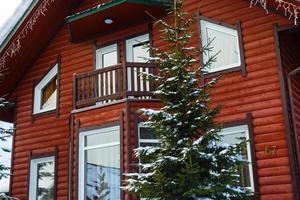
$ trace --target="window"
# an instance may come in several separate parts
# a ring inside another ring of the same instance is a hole
[[[50,156],[52,157],[46,157],[42,158],[32,159],[30,163],[30,172],[29,191],[29,199],[32,200],[54,200],[55,194],[55,160],[54,156]]]
[[[120,189],[121,176],[120,175],[120,130],[119,126],[114,126],[116,127],[112,127],[94,130],[92,131],[82,132],[79,139],[79,191],[79,200],[90,199],[95,199],[110,200],[108,199],[120,200],[121,196]]]
[[[46,75],[35,87],[34,90],[34,103],[33,114],[36,114],[48,111],[55,110],[57,106],[57,92],[58,80],[57,76],[58,70],[58,64],[56,64]]]
[[[97,49],[96,54],[96,69],[99,69],[115,65],[119,64],[118,63],[118,48],[116,43],[114,44]],[[117,84],[116,76],[116,72],[117,71],[114,70],[104,73],[98,75],[98,85],[99,83],[98,91],[99,97],[114,94],[116,91],[116,82]],[[112,92],[110,89],[112,86]],[[97,102],[100,103],[105,103],[103,102]]]
[[[97,49],[96,52],[96,67],[97,69],[115,65],[118,64],[118,51],[117,44],[113,44],[111,45]]]
[[[139,131],[138,135],[139,141],[139,147],[152,146],[158,146],[160,145],[160,141],[157,136],[156,136],[153,128],[148,127],[141,124],[139,126]]]
[[[147,62],[150,55],[149,49],[145,46],[148,44],[149,44],[149,34],[145,34],[126,40],[126,61],[129,62],[143,62],[141,63]]]
[[[247,125],[240,125],[242,126],[237,126],[228,128],[224,128],[221,132],[223,136],[222,141],[222,143],[230,144],[232,145],[237,144],[241,142],[241,138],[244,138],[248,141],[249,141],[249,130]],[[254,185],[252,163],[250,142],[248,142],[247,143],[243,152],[242,153],[246,160],[248,160],[249,164],[247,164],[241,168],[240,174],[240,178],[241,184],[242,186],[246,187],[252,191],[254,191]]]
[[[150,56],[149,48],[146,47],[149,43],[149,34],[145,34],[126,40],[126,61],[128,62],[141,63],[145,63],[149,60]],[[144,69],[143,73],[149,73],[149,68],[130,67],[129,66],[127,70],[128,84],[128,91],[144,91],[144,87],[146,91],[150,91],[150,84],[148,80],[145,81],[143,76],[138,77],[140,72]],[[132,77],[133,79],[133,85],[132,82]]]
[[[215,63],[214,61],[208,70],[208,74],[209,73],[220,71],[241,66],[241,55],[239,41],[239,35],[237,29],[227,27],[217,24],[213,23],[203,20],[200,21],[201,28],[202,44],[203,46],[207,45],[212,40],[211,47],[213,48],[211,52],[206,52],[206,54],[203,54],[203,61],[206,62],[211,57],[217,54],[216,61]]]
[[[145,147],[150,146],[155,147],[160,146],[160,141],[156,135],[154,129],[144,125],[141,123],[139,124],[138,133],[138,143],[139,147]],[[146,200],[146,198],[144,198],[140,197],[140,200]],[[143,161],[139,160],[140,163]],[[140,171],[142,170],[140,169],[139,169]]]

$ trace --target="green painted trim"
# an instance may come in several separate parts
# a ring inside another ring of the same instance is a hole
[[[110,8],[127,2],[128,3],[140,4],[158,6],[163,6],[165,7],[170,5],[170,1],[168,0],[114,0],[108,3],[100,4],[99,5],[81,12],[75,14],[67,17],[66,20],[67,23],[71,23],[72,22],[83,18],[94,14]]]

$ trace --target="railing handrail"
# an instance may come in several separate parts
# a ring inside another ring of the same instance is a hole
[[[123,64],[121,63],[114,65],[108,67],[97,69],[93,71],[89,72],[85,72],[77,74],[76,73],[76,78],[82,78],[99,74],[106,72],[111,71],[122,68]],[[154,63],[146,63],[130,62],[126,62],[125,66],[127,67],[125,68],[132,67],[149,68],[157,68],[158,66],[158,64]]]
[[[111,71],[122,68],[122,64],[120,62],[119,64],[103,68],[97,69],[91,72],[83,72],[85,73],[76,74],[76,78],[85,78],[85,77],[97,75],[105,72]]]
[[[126,62],[126,66],[127,68],[129,67],[133,67],[148,68],[157,68],[158,66],[158,64],[156,63],[150,63],[134,62]]]
[[[128,97],[143,98],[149,98],[153,97],[153,91],[155,86],[146,79],[137,75],[141,72],[151,73],[155,73],[158,64],[154,63],[140,63],[126,62],[88,72],[78,74],[74,74],[73,79],[73,84],[74,96],[73,94],[74,107],[81,107],[95,104],[97,102],[107,102]]]

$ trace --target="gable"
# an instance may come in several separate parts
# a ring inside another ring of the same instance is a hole
[[[10,36],[10,40],[5,45],[0,53],[0,69],[4,75],[1,81],[1,85],[6,87],[0,87],[0,96],[7,95],[14,89],[18,82],[35,61],[45,47],[54,36],[60,27],[64,24],[66,16],[70,14],[74,7],[77,6],[80,0],[40,0],[31,8],[31,12],[23,19],[21,24],[13,30],[14,34]]]

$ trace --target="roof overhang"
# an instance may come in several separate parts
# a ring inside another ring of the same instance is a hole
[[[19,22],[10,33],[1,48],[0,53],[0,70],[4,70],[4,75],[0,81],[0,97],[10,94],[15,88],[26,72],[33,64],[40,55],[49,42],[55,35],[65,22],[65,18],[82,0],[36,0],[30,7],[27,13],[23,15]]]
[[[280,1],[276,0],[270,0],[266,1],[266,4],[264,4],[264,2],[261,3],[251,0],[247,0],[249,1],[251,5],[255,5],[259,6],[260,7],[265,5],[267,7],[264,9],[268,12],[272,12],[288,18],[292,21],[290,22],[295,24],[294,25],[298,24],[299,26],[300,22],[299,14],[300,4],[300,0],[284,0]]]
[[[170,1],[162,0],[113,0],[106,3],[99,4],[99,5],[67,17],[66,20],[69,25],[69,29],[71,34],[71,42],[78,42],[82,41],[114,31],[139,23],[147,21],[153,20],[149,14],[157,18],[161,16],[166,13],[165,11],[168,6]],[[105,20],[111,20],[112,23],[105,23]]]

